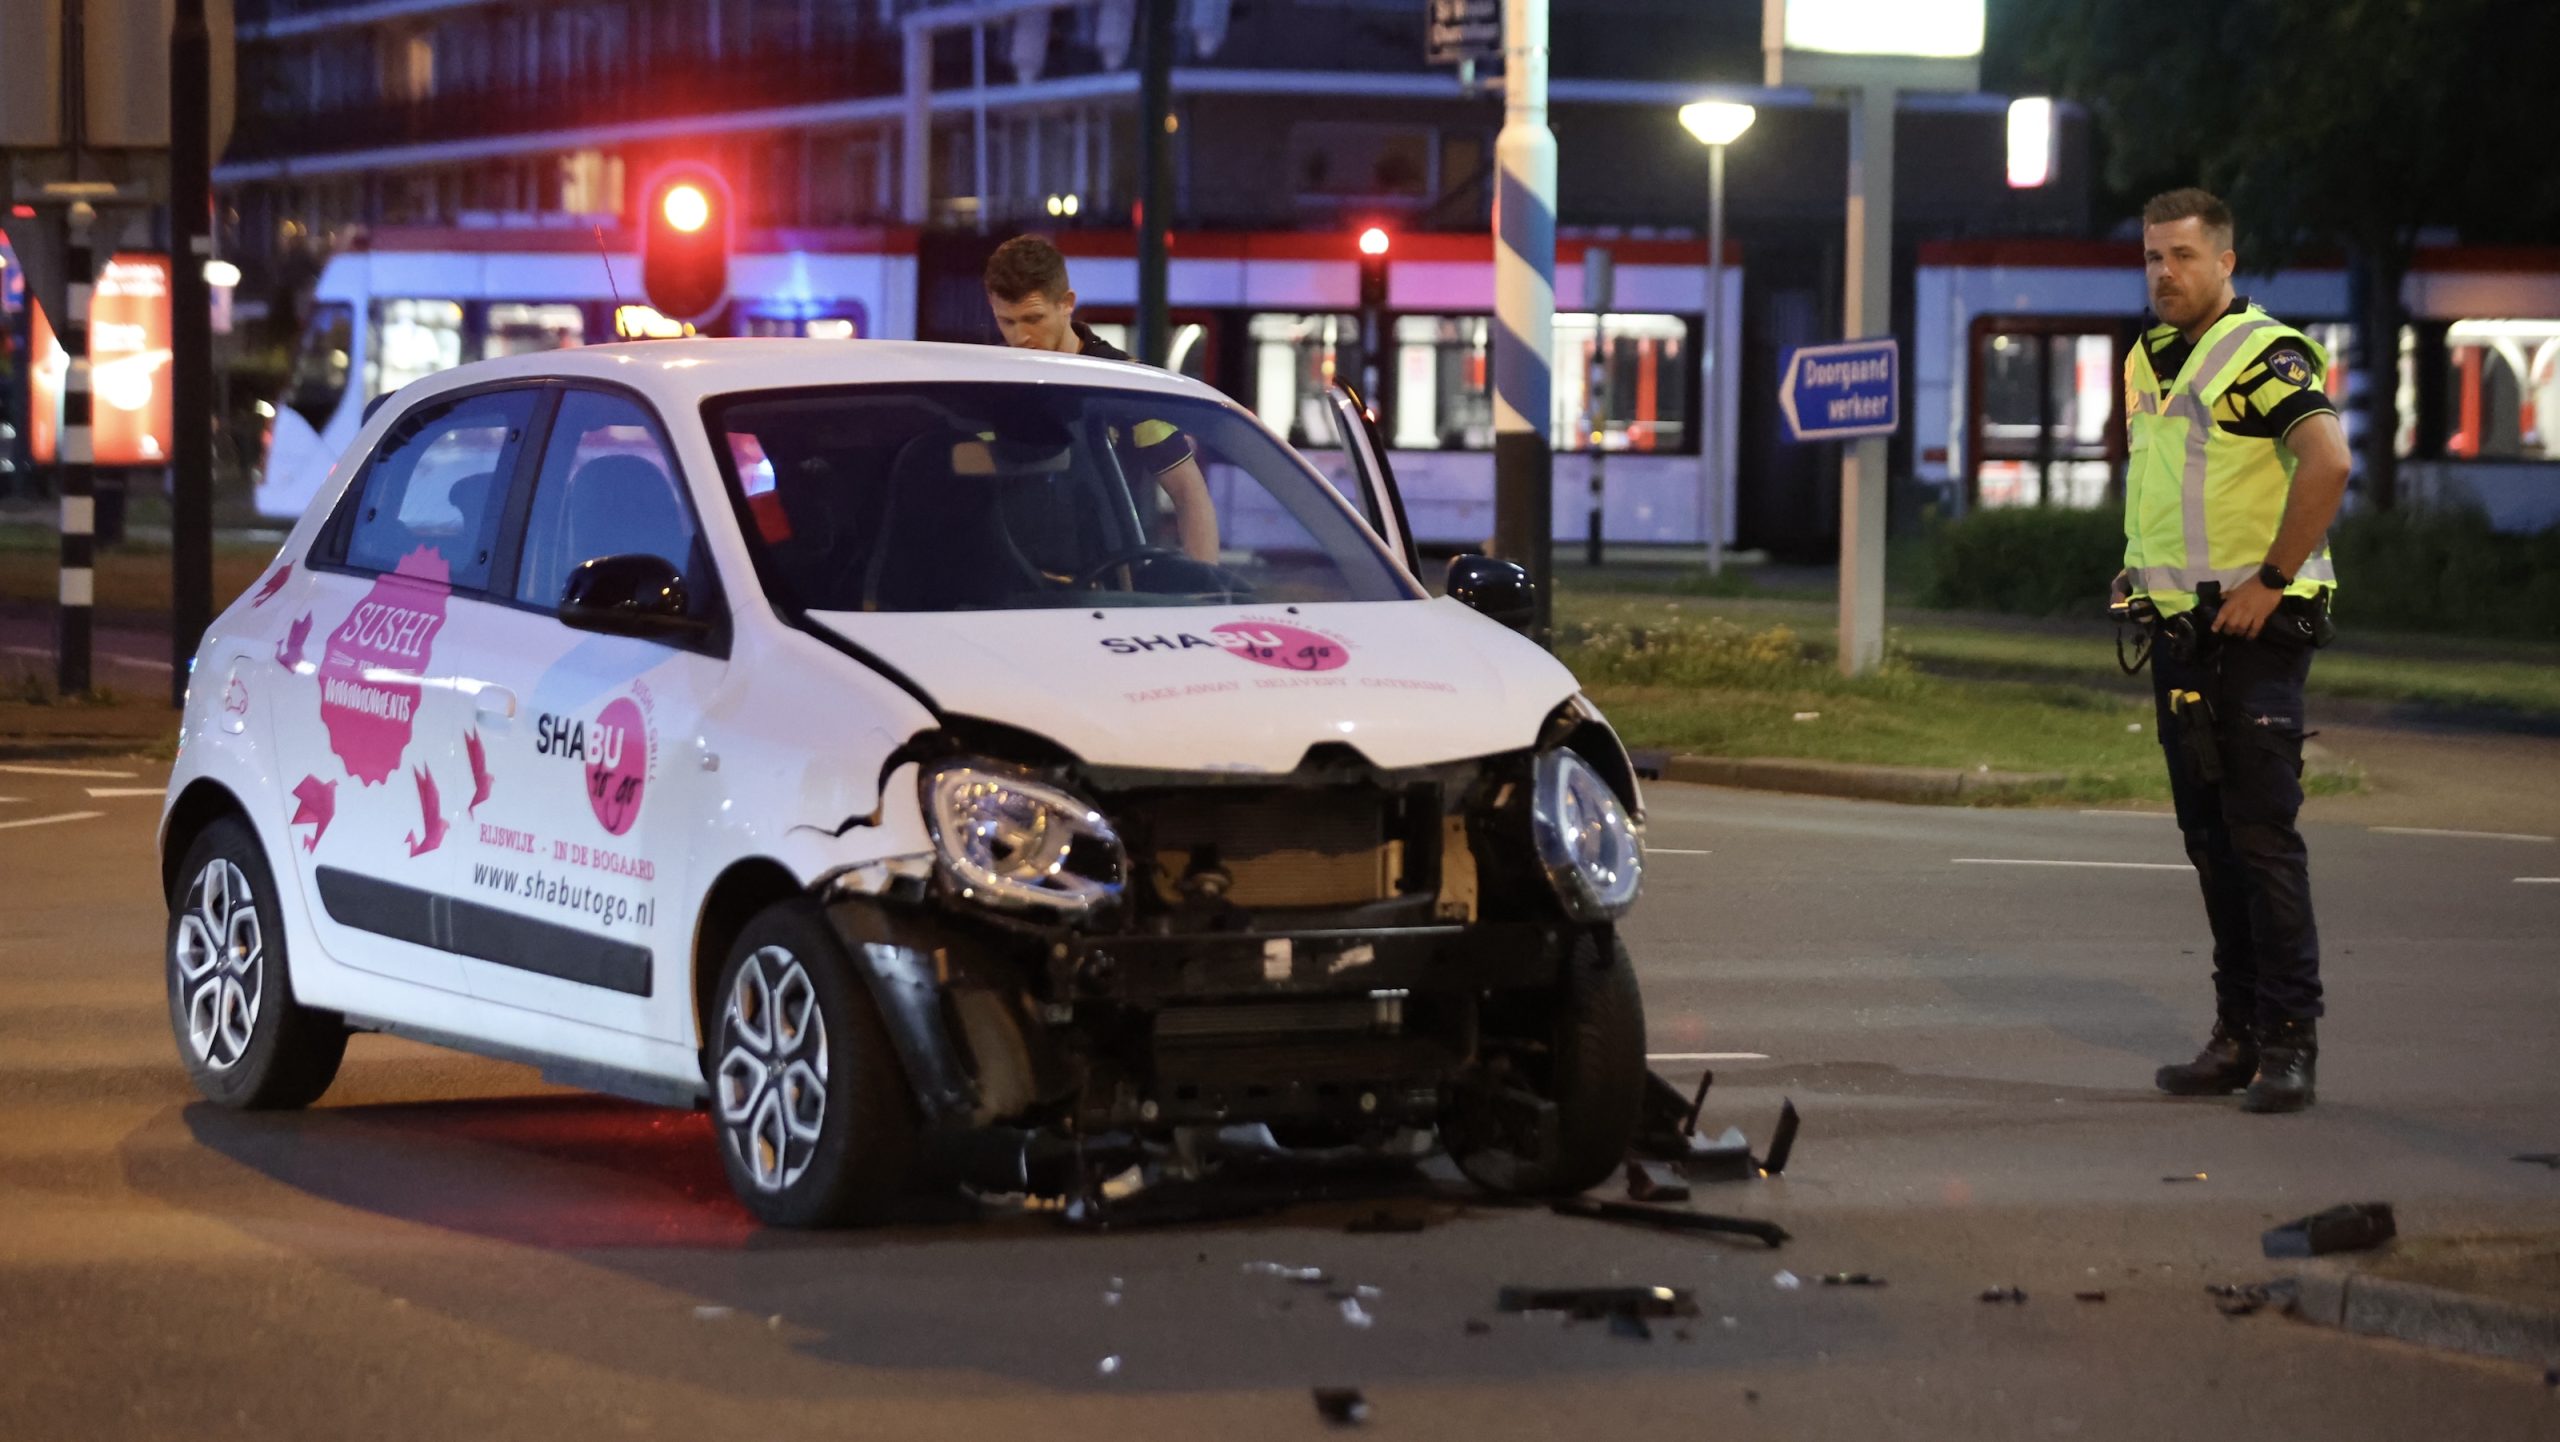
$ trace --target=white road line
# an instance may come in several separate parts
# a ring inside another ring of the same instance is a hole
[[[2176,820],[2174,812],[2092,808],[2080,809],[2079,814],[2086,816],[2159,820]]]
[[[1714,854],[1711,850],[1692,850],[1668,848],[1646,847],[1646,853],[1650,855],[1685,856],[1708,856]]]
[[[87,787],[85,792],[93,799],[144,797],[165,797],[165,788],[155,787]]]
[[[29,819],[0,822],[0,830],[14,829],[90,819],[101,817],[104,813],[92,811],[83,811]]]
[[[1647,1054],[1646,1059],[1651,1062],[1737,1061],[1770,1059],[1767,1054],[1746,1052],[1702,1052],[1698,1053],[1671,1053]]]
[[[2541,884],[2560,885],[2560,877],[2518,877],[2514,879],[2516,884]]]
[[[1971,858],[1953,858],[1951,864],[2146,870],[2187,872],[2193,869],[2191,864],[2037,859]]]
[[[138,772],[63,768],[9,763],[0,765],[0,773],[100,779],[136,779]]]
[[[2550,843],[2560,838],[2546,835],[2404,827],[2373,826],[2368,829],[2375,834],[2422,836],[2443,838],[2497,840],[2540,843]]]

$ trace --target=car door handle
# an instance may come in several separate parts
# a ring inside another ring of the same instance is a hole
[[[475,697],[475,714],[483,721],[500,724],[511,721],[517,713],[517,698],[509,688],[493,684],[482,684]]]

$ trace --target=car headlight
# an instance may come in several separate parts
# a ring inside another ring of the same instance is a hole
[[[1631,907],[1640,890],[1643,867],[1642,844],[1626,808],[1595,767],[1574,751],[1555,747],[1537,756],[1533,797],[1533,828],[1539,857],[1568,914],[1579,921],[1604,921],[1619,918]]]
[[[1124,845],[1106,819],[1091,806],[1063,790],[988,764],[954,762],[925,773],[920,784],[926,820],[947,877],[960,896],[1004,908],[1082,915],[1119,898],[1127,869]]]

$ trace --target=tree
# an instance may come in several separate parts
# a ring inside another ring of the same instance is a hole
[[[2107,145],[2109,186],[2128,197],[2198,183],[2228,199],[2240,221],[2242,265],[2264,271],[2312,246],[2336,247],[2347,254],[2361,340],[2355,362],[2365,370],[2365,497],[2379,509],[2395,504],[2401,290],[2423,232],[2450,228],[2468,242],[2551,241],[2560,229],[2560,168],[2535,152],[2547,144],[2551,56],[2560,55],[2560,4],[2538,0],[2013,0],[2002,20],[2020,49],[2023,73],[2089,105]]]

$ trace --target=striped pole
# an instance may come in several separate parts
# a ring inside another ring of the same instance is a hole
[[[91,249],[92,208],[84,202],[70,206],[67,240],[63,252],[67,287],[65,313],[58,337],[67,359],[56,455],[61,494],[59,618],[57,642],[57,690],[65,696],[83,695],[91,689],[93,577],[95,512],[89,331],[95,269]]]
[[[1534,635],[1543,642],[1551,633],[1553,524],[1550,438],[1554,308],[1556,145],[1547,121],[1549,0],[1504,0],[1505,118],[1497,139],[1498,184],[1494,208],[1496,292],[1491,344],[1494,394],[1497,554],[1526,566],[1538,583]]]

